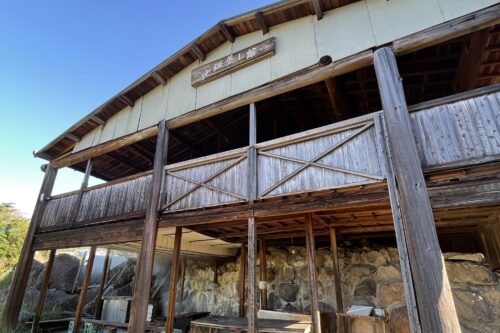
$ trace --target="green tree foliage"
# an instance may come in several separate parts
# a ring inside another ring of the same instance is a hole
[[[24,239],[28,229],[29,221],[21,215],[19,211],[14,208],[12,204],[6,203],[0,203],[0,277],[13,268],[19,259]]]

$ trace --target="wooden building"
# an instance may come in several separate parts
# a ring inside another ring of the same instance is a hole
[[[247,262],[248,293],[245,318],[248,332],[257,332],[257,250],[267,243],[290,237],[306,238],[310,279],[312,332],[321,332],[320,311],[317,299],[315,260],[315,240],[330,240],[335,263],[337,240],[393,237],[397,240],[411,332],[459,332],[460,329],[438,239],[477,239],[491,266],[500,268],[500,4],[494,0],[359,0],[287,0],[221,21],[85,117],[34,154],[48,161],[32,221],[6,302],[2,323],[10,328],[16,324],[35,251],[59,249],[80,246],[101,247],[124,244],[139,250],[135,287],[128,326],[130,332],[145,332],[154,252],[160,248],[173,249],[173,272],[177,271],[180,250],[217,251],[217,255],[235,255],[240,251]],[[82,189],[59,195],[51,195],[58,168],[68,167],[83,172]],[[229,246],[197,248],[183,237],[183,232]],[[166,320],[166,332],[172,332],[176,292],[170,292]],[[103,184],[87,187],[89,175],[105,180]],[[76,311],[76,327],[80,321],[83,300]],[[170,289],[175,290],[177,274],[171,274]],[[39,319],[44,292],[36,315]],[[343,308],[340,296],[337,309]]]

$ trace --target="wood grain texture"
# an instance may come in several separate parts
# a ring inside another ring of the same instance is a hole
[[[248,283],[247,314],[248,326],[247,333],[257,333],[258,330],[257,323],[258,297],[257,292],[257,271],[256,267],[257,247],[257,232],[255,218],[253,216],[248,219],[248,247],[247,251],[248,269],[247,271],[248,275]]]
[[[306,242],[307,258],[309,277],[310,302],[311,306],[312,329],[312,333],[321,333],[321,325],[320,310],[319,305],[317,284],[316,261],[316,253],[314,235],[312,214],[310,213],[306,215],[305,222],[305,230]]]
[[[390,48],[382,48],[375,52],[374,62],[387,126],[387,136],[392,159],[392,165],[397,183],[402,217],[408,249],[409,259],[414,282],[422,330],[426,332],[461,332],[448,279],[437,237],[432,210],[418,154],[415,138],[407,133],[412,133],[410,118],[401,81],[394,54]]]
[[[52,270],[55,258],[56,250],[50,250],[49,258],[46,264],[42,285],[40,289],[40,293],[38,297],[31,329],[31,332],[33,333],[37,332],[38,328],[38,324],[40,320],[49,284]]]
[[[74,332],[78,332],[82,322],[82,317],[84,309],[86,297],[92,273],[96,250],[96,246],[92,246],[90,249],[89,256],[87,261],[86,270],[83,279],[82,285],[76,310],[75,314],[74,325]]]
[[[172,257],[172,264],[171,268],[169,289],[168,298],[168,302],[166,314],[165,331],[167,333],[171,333],[173,332],[175,316],[175,309],[177,289],[177,285],[179,269],[179,263],[181,247],[182,231],[182,227],[175,227],[175,235],[173,252]]]

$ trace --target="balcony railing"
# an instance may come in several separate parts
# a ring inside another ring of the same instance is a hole
[[[270,141],[257,144],[257,199],[352,186],[383,181],[385,177],[383,148],[384,130],[374,121],[382,112],[371,114]],[[500,159],[500,84],[483,90],[456,95],[439,100],[424,103],[410,108],[413,133],[407,133],[415,136],[423,169],[437,168],[459,162],[468,163],[489,160]],[[166,166],[166,176],[162,187],[161,208],[166,212],[248,202],[248,147]],[[42,230],[102,222],[118,219],[131,219],[144,215],[146,201],[151,187],[151,172],[146,172],[85,189],[82,193],[76,191],[53,197],[48,204],[42,220]]]

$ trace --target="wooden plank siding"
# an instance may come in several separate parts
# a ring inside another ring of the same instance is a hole
[[[380,182],[384,180],[386,172],[375,133],[380,130],[374,123],[378,112],[254,145],[257,152],[258,180],[257,199]],[[500,159],[500,84],[470,92],[463,93],[409,108],[412,128],[422,166],[425,170],[444,168],[462,162],[463,165]],[[162,186],[161,209],[169,212],[247,202],[248,146],[230,151],[165,166],[166,178]],[[144,215],[146,198],[151,186],[151,171],[85,189],[75,224],[80,225],[106,221],[121,217],[139,217]],[[71,227],[71,212],[78,199],[78,191],[52,197],[48,203],[42,219],[41,230]]]

